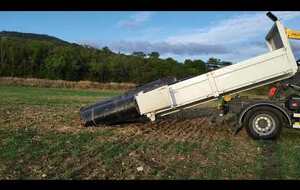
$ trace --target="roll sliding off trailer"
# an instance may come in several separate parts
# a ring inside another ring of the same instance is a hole
[[[228,66],[197,76],[187,79],[179,81],[172,77],[158,80],[136,88],[127,92],[120,96],[88,106],[81,108],[80,111],[81,120],[85,126],[96,126],[100,124],[113,125],[113,124],[129,122],[139,119],[147,119],[155,122],[157,117],[161,117],[211,101],[216,100],[223,100],[220,108],[223,114],[231,112],[238,113],[237,131],[244,126],[251,137],[257,139],[270,139],[278,136],[282,127],[295,128],[300,128],[300,96],[294,95],[281,100],[274,99],[266,100],[242,100],[240,97],[232,98],[232,95],[245,91],[288,79],[294,76],[298,69],[298,61],[296,61],[289,43],[289,38],[300,39],[300,33],[284,27],[280,20],[269,11],[266,15],[275,22],[266,36],[266,42],[269,49],[269,52],[247,60]],[[285,83],[286,88],[300,89],[296,84]],[[280,88],[273,89],[274,95]]]

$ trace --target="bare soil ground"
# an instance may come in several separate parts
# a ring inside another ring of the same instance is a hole
[[[26,87],[0,86],[1,95],[0,110],[0,179],[256,179],[299,178],[300,175],[298,171],[300,154],[296,153],[298,140],[296,133],[285,132],[285,137],[281,138],[276,142],[259,142],[251,140],[243,129],[237,136],[233,135],[235,125],[233,115],[222,118],[218,117],[218,113],[212,104],[166,117],[153,123],[134,123],[115,126],[104,126],[88,128],[80,126],[79,113],[79,108],[84,105],[119,94],[121,92],[111,91],[85,91]]]

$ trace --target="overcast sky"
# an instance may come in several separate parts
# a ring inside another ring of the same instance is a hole
[[[26,32],[52,35],[70,42],[89,44],[98,47],[102,47],[107,46],[115,52],[130,53],[134,51],[142,51],[146,53],[153,51],[159,52],[163,58],[171,57],[180,61],[187,59],[199,59],[206,60],[210,57],[217,57],[223,60],[237,62],[259,54],[268,51],[265,43],[264,38],[273,23],[270,19],[265,16],[266,12],[240,12],[236,11],[218,12],[201,11],[195,12],[171,12],[173,11],[143,12],[118,11],[110,12],[66,12],[0,12],[0,30]],[[278,16],[286,27],[298,30],[300,30],[300,12],[281,12],[275,11],[274,14]],[[300,41],[291,41],[296,58],[300,58]]]

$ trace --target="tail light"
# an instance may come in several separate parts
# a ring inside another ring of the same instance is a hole
[[[268,97],[269,95],[270,99],[272,97],[276,94],[277,90],[277,88],[276,87],[272,87],[269,91]]]

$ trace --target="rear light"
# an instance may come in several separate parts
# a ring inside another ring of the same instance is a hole
[[[271,97],[272,97],[276,94],[277,88],[276,87],[272,87],[269,91],[269,92],[268,96]]]

